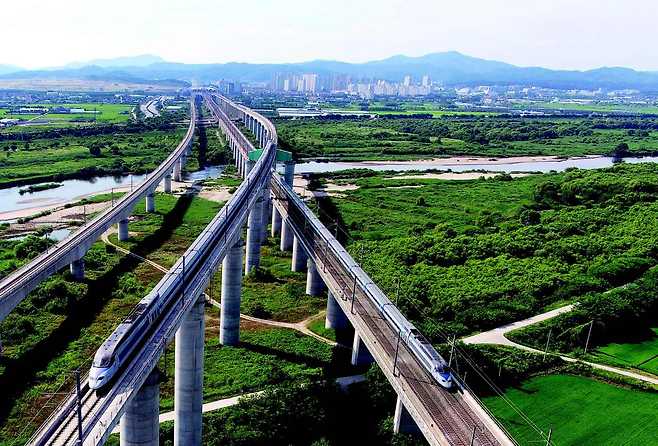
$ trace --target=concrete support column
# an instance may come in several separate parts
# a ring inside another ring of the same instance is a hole
[[[121,241],[125,241],[129,239],[128,223],[128,219],[124,219],[119,221],[118,226],[118,240]]]
[[[262,243],[267,239],[267,227],[269,222],[269,218],[271,214],[270,207],[271,203],[270,190],[269,188],[265,188],[263,192],[263,202],[261,208],[261,232],[260,237]]]
[[[237,345],[239,341],[240,306],[241,296],[242,272],[242,241],[239,239],[228,252],[223,260],[222,269],[220,328],[220,344],[224,345],[233,346]]]
[[[320,296],[324,289],[324,283],[318,272],[316,265],[311,259],[308,259],[307,264],[307,273],[306,294],[313,296]]]
[[[202,407],[204,332],[204,299],[202,294],[184,318],[180,327],[176,334],[175,349],[174,410],[175,414],[174,425],[174,446],[200,446],[202,441]]]
[[[273,207],[272,205],[271,233],[272,237],[274,237],[279,234],[281,230],[282,220],[281,215],[274,205]]]
[[[292,264],[291,269],[295,272],[302,272],[306,270],[308,258],[304,249],[299,240],[297,236],[293,236],[292,259]]]
[[[349,328],[350,323],[342,309],[338,303],[334,295],[330,292],[328,292],[326,315],[325,326],[326,329],[343,330]]]
[[[149,193],[146,195],[145,204],[145,208],[146,212],[151,213],[155,212],[155,200],[154,193]]]
[[[245,263],[245,275],[249,274],[253,268],[259,267],[260,261],[261,235],[262,231],[261,227],[262,209],[262,198],[258,198],[254,204],[248,215],[247,230],[246,258]]]
[[[126,409],[120,421],[120,446],[158,446],[159,442],[159,384],[160,376],[157,367],[151,373],[133,399],[126,405]]]
[[[374,360],[372,356],[368,350],[366,346],[362,341],[361,338],[357,332],[355,332],[352,351],[351,364],[355,366],[366,365],[371,364]]]
[[[284,218],[281,224],[281,232],[280,251],[290,251],[293,246],[293,234],[292,230],[290,226]]]
[[[173,172],[173,176],[174,180],[179,182],[182,181],[182,171],[181,173],[182,168],[181,164],[180,159],[174,162]]]
[[[285,168],[284,173],[284,179],[285,183],[289,185],[292,189],[293,186],[294,174],[295,163],[293,161],[289,161],[284,164]]]
[[[73,261],[70,265],[70,272],[73,279],[79,281],[84,279],[85,271],[85,266],[84,259],[83,258]]]
[[[171,193],[172,191],[172,187],[171,183],[172,179],[171,175],[165,175],[164,180],[164,192],[167,193]]]
[[[399,396],[397,398],[395,411],[394,418],[394,433],[399,434],[399,433],[414,434],[422,434],[418,426],[405,407],[401,400]]]

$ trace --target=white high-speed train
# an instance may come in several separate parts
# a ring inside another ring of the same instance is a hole
[[[403,316],[397,308],[354,261],[340,243],[317,218],[310,209],[304,206],[300,198],[293,192],[278,187],[277,189],[288,195],[288,213],[295,213],[300,212],[304,215],[298,217],[317,222],[316,228],[322,235],[322,245],[328,240],[333,252],[338,253],[338,257],[344,271],[337,274],[344,276],[356,275],[359,282],[365,285],[368,294],[384,317],[400,334],[401,341],[405,343],[420,361],[425,368],[443,388],[449,389],[453,386],[454,380],[449,365],[417,328]],[[297,203],[291,206],[290,202]]]
[[[222,211],[217,215],[203,232],[193,243],[182,258],[172,268],[173,273],[168,274],[147,296],[142,299],[129,315],[115,330],[96,352],[89,374],[88,382],[90,389],[99,389],[108,384],[126,361],[146,339],[145,334],[152,330],[162,314],[173,305],[182,305],[181,297],[185,283],[185,277],[192,277],[208,258],[216,255],[218,246],[222,241],[226,242],[225,235],[231,228],[241,227],[235,222],[246,219],[247,205],[254,191],[261,190],[269,179],[270,166],[273,162],[276,153],[273,145],[269,145],[248,177],[237,190],[233,197],[225,206],[230,212]]]

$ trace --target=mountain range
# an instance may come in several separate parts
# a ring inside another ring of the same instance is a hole
[[[205,83],[222,79],[253,82],[269,82],[277,72],[294,73],[317,73],[321,75],[342,74],[357,79],[383,79],[391,81],[401,81],[407,74],[418,80],[425,74],[447,86],[502,85],[518,85],[565,89],[635,89],[647,92],[658,92],[658,73],[618,67],[605,67],[587,71],[565,70],[555,70],[538,67],[521,67],[502,62],[476,58],[452,51],[413,57],[398,55],[386,59],[361,63],[352,63],[324,60],[320,60],[298,63],[272,64],[231,63],[213,64],[190,64],[167,62],[158,56],[146,55],[72,63],[65,66],[38,70],[22,70],[12,66],[0,65],[0,79],[35,79],[43,77],[51,79],[93,79],[162,82],[185,84],[194,81]]]

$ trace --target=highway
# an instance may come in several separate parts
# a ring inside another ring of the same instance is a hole
[[[45,279],[76,260],[82,258],[91,245],[112,225],[123,219],[127,219],[137,202],[156,189],[161,180],[172,171],[174,165],[190,146],[195,132],[196,112],[194,105],[195,94],[190,104],[191,112],[191,119],[186,133],[183,139],[165,161],[140,184],[116,202],[114,206],[102,213],[93,220],[82,226],[78,230],[25,265],[4,278],[0,282],[0,321],[4,320],[9,313],[35,288]]]
[[[145,103],[140,104],[140,109],[141,111],[147,119],[152,117],[161,116],[157,108],[157,105],[159,101],[159,98],[153,99]]]

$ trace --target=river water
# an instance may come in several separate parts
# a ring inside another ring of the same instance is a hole
[[[452,159],[425,161],[397,162],[307,162],[295,164],[295,173],[328,172],[357,168],[366,168],[378,171],[390,170],[395,171],[426,170],[432,169],[459,172],[474,170],[484,170],[498,172],[538,172],[561,171],[571,167],[590,169],[609,167],[613,165],[613,157],[594,156],[578,158],[507,162],[503,159],[478,163],[476,159],[463,158],[461,164]],[[144,179],[145,175],[131,175],[127,176],[110,176],[98,177],[86,180],[67,180],[61,182],[62,187],[20,195],[19,190],[25,186],[0,189],[0,213],[34,208],[35,214],[41,208],[59,205],[79,199],[83,197],[121,188],[128,189],[131,183],[135,185]],[[217,178],[223,171],[226,166],[209,166],[201,170],[187,174],[186,181],[197,181],[209,178]],[[626,163],[658,162],[658,157],[637,157],[623,159]]]
[[[119,189],[126,190],[130,188],[131,184],[136,185],[145,179],[145,175],[129,175],[125,176],[104,176],[83,180],[69,180],[61,181],[62,187],[31,193],[20,194],[20,190],[28,186],[22,186],[0,189],[0,213],[29,209],[33,209],[36,213],[42,208],[62,205],[68,202],[75,201],[87,196],[94,195],[105,192],[109,192],[113,189]],[[208,178],[217,178],[223,171],[226,166],[209,166],[204,169],[186,174],[185,181],[197,181]]]
[[[378,171],[390,170],[395,171],[426,170],[434,169],[439,170],[451,170],[455,172],[460,172],[476,170],[483,170],[497,172],[538,172],[563,171],[568,168],[574,167],[586,169],[593,169],[609,167],[613,165],[613,157],[594,156],[588,157],[522,162],[505,162],[503,158],[495,161],[478,163],[475,158],[462,163],[457,163],[453,159],[425,161],[395,162],[312,162],[299,163],[295,165],[295,173],[307,173],[330,172],[347,169],[366,168]],[[624,158],[624,162],[630,163],[649,162],[658,162],[658,157],[649,157],[642,157]]]

